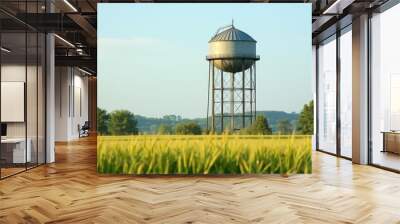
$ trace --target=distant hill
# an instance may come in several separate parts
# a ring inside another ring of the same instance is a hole
[[[193,121],[199,124],[203,128],[201,129],[206,129],[206,121],[207,123],[206,117],[202,118],[189,119],[176,115],[167,115],[160,118],[155,118],[147,117],[139,115],[135,115],[138,122],[138,126],[139,132],[146,133],[156,133],[157,129],[158,129],[159,125],[164,124],[169,125],[174,127],[177,124],[181,122]],[[299,114],[297,113],[289,113],[282,111],[258,111],[257,114],[258,115],[262,114],[267,117],[269,124],[273,131],[276,131],[276,126],[279,120],[287,119],[294,125],[296,124]]]
[[[297,113],[291,112],[293,113],[289,113],[282,111],[259,111],[258,110],[257,115],[262,114],[265,116],[266,116],[270,126],[271,127],[273,132],[276,131],[276,126],[279,120],[286,119],[288,119],[292,125],[296,125],[299,114]]]

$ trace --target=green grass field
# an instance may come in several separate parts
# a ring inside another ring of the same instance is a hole
[[[118,174],[133,174],[137,175],[148,174],[268,174],[280,174],[311,173],[312,169],[311,150],[311,136],[278,136],[274,135],[268,136],[216,135],[188,136],[166,135],[145,135],[143,136],[99,136],[97,148],[97,168],[99,173]]]

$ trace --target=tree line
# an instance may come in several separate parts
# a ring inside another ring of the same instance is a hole
[[[137,121],[134,114],[127,110],[116,110],[109,113],[105,110],[97,107],[97,128],[98,134],[103,135],[135,135],[139,134],[137,126]],[[198,134],[202,134],[202,130],[200,126],[195,122],[182,122],[173,127],[165,124],[161,124],[158,129],[158,134],[183,134],[181,135],[192,134],[196,135]]]
[[[302,134],[309,135],[313,133],[313,115],[314,109],[313,101],[308,102],[310,103],[304,105],[296,123],[297,124],[293,124],[287,119],[282,119],[278,121],[275,133],[273,133],[266,116],[262,115],[258,115],[252,125],[240,131],[239,134],[259,135],[280,134]],[[138,122],[134,114],[127,110],[116,110],[109,113],[105,109],[97,108],[97,127],[99,135],[136,135],[140,133],[137,127]],[[178,122],[175,126],[163,123],[159,125],[156,132],[160,134],[196,135],[205,134],[207,130],[202,129],[198,122],[186,120]]]

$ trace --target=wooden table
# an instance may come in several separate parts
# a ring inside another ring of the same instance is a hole
[[[31,158],[32,154],[31,149],[32,142],[30,138],[24,139],[26,138],[7,138],[5,139],[1,139],[1,149],[2,151],[0,160],[1,159],[5,161],[5,163],[18,164],[23,164],[27,162],[31,162]],[[25,147],[25,141],[27,141],[28,142],[27,147]]]
[[[400,132],[398,131],[385,131],[380,133],[383,133],[383,148],[382,152],[389,152],[393,153],[400,154]]]

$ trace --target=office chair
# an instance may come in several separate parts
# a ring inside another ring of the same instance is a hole
[[[78,126],[79,130],[79,138],[81,137],[85,137],[89,136],[89,130],[90,128],[89,121],[84,121],[86,122],[82,125],[83,126],[79,128],[79,124]]]

